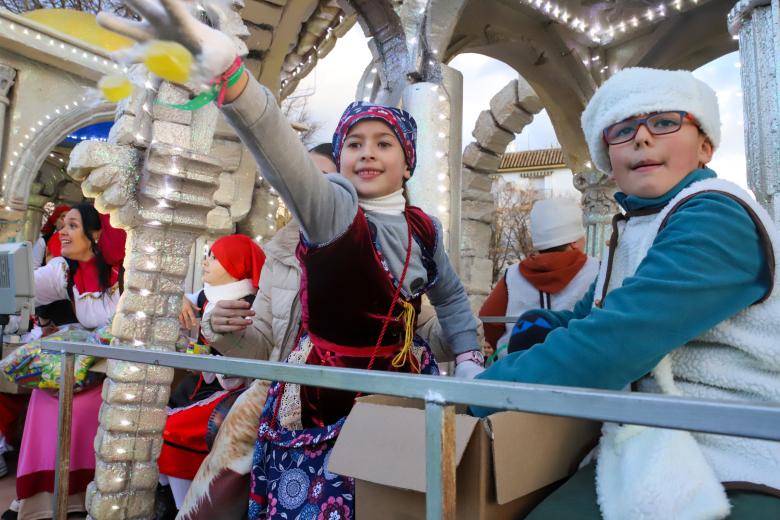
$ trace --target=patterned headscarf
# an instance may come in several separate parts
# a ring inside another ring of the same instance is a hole
[[[360,121],[371,119],[383,121],[390,127],[401,144],[410,173],[413,174],[416,164],[416,144],[417,124],[411,115],[407,112],[397,108],[363,102],[353,102],[346,109],[342,115],[333,137],[334,160],[338,168],[340,168],[340,157],[342,148],[350,129]]]

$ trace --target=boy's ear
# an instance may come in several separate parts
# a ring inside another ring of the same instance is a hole
[[[714,152],[714,147],[710,139],[705,135],[702,140],[699,150],[699,164],[705,165],[709,163],[712,159]]]
[[[404,179],[409,180],[411,177],[411,172],[408,166],[406,166],[404,172],[403,177],[404,175]]]

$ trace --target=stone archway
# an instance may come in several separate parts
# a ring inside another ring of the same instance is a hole
[[[26,143],[23,149],[7,174],[9,185],[7,192],[8,204],[12,208],[21,210],[26,209],[32,184],[36,178],[39,170],[53,148],[67,136],[73,130],[95,123],[113,120],[115,113],[116,107],[113,103],[103,102],[95,106],[86,104],[86,98],[82,97],[60,108],[56,108],[51,112],[56,115]]]
[[[473,132],[475,140],[466,147],[463,153],[462,184],[461,249],[461,277],[469,295],[472,305],[476,309],[481,305],[492,286],[492,264],[489,254],[495,208],[492,190],[493,181],[492,177],[498,170],[502,156],[507,147],[544,107],[541,101],[527,82],[519,78],[511,81],[490,100],[489,109],[482,112],[479,116]]]

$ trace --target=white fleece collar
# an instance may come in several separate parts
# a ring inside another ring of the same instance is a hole
[[[403,195],[403,187],[397,191],[387,195],[368,199],[359,198],[358,202],[360,207],[367,211],[391,215],[397,215],[402,213],[406,205],[406,201]]]
[[[225,300],[237,300],[251,294],[256,293],[250,279],[243,279],[238,281],[220,285],[211,285],[204,282],[204,290],[207,301],[206,309],[202,309],[204,314],[209,311],[218,301]]]

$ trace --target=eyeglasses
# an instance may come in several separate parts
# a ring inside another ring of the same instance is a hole
[[[640,126],[644,125],[652,135],[664,135],[673,133],[678,131],[681,127],[685,118],[693,119],[686,111],[668,111],[666,112],[658,112],[642,117],[631,118],[611,125],[603,130],[603,137],[605,142],[609,145],[615,145],[625,143],[635,138]]]

